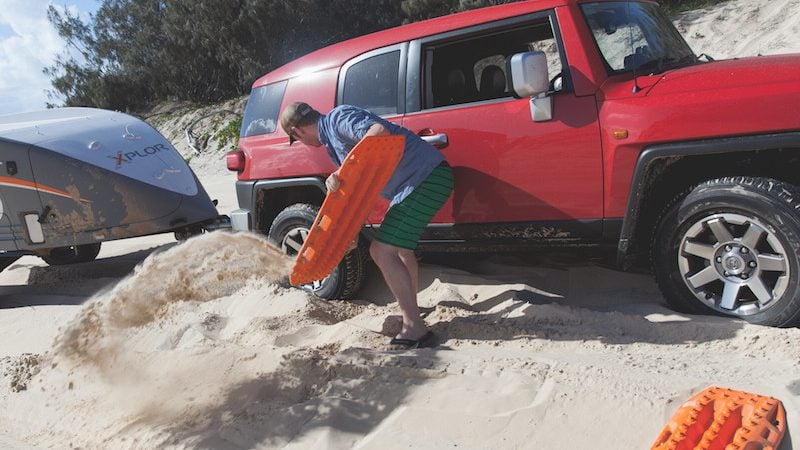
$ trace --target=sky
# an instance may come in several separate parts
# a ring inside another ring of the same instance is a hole
[[[50,3],[61,9],[67,8],[71,11],[80,13],[82,20],[87,21],[90,13],[96,12],[101,0],[0,0],[0,115],[11,113],[26,112],[44,109],[48,101],[46,91],[52,88],[49,78],[41,71],[54,63],[56,56],[66,52],[66,46],[47,19],[47,10]]]

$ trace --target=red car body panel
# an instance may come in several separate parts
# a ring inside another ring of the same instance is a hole
[[[313,148],[305,146],[298,142],[290,146],[288,136],[278,126],[276,132],[272,133],[241,138],[239,142],[239,150],[245,154],[247,163],[237,177],[241,180],[269,179],[319,175],[331,173],[336,167],[322,148]],[[289,103],[296,101],[288,99],[305,98],[314,107],[322,111],[330,110],[334,105],[333,94],[338,76],[338,68],[315,72],[295,78],[287,86],[281,110]]]
[[[599,118],[603,130],[604,164],[604,184],[607,188],[605,203],[605,217],[622,217],[626,209],[632,173],[641,150],[650,145],[662,143],[698,140],[712,136],[734,136],[768,132],[781,132],[798,128],[800,114],[800,55],[769,56],[724,61],[672,70],[658,76],[639,76],[636,82],[643,90],[633,95],[633,82],[624,76],[609,79],[598,94]],[[628,139],[623,141],[615,140],[611,135],[614,129],[628,129]]]
[[[567,93],[555,98],[556,120],[540,123],[530,122],[529,99],[508,100],[454,109],[432,110],[406,116],[402,125],[416,132],[427,127],[448,135],[451,144],[443,151],[454,171],[456,188],[450,200],[434,218],[434,222],[451,223],[516,222],[540,220],[566,220],[602,217],[602,165],[595,103],[592,97],[579,98]]]

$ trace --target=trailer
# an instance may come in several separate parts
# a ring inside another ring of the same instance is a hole
[[[95,259],[104,241],[172,232],[179,238],[227,226],[230,220],[220,214],[192,170],[169,141],[144,121],[124,113],[92,108],[58,108],[40,111],[0,116],[0,271],[23,255],[37,255],[52,265],[86,262]]]

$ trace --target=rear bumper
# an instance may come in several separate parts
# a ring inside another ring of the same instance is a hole
[[[230,212],[230,221],[232,229],[236,231],[250,231],[252,228],[251,211],[248,209],[238,209]]]

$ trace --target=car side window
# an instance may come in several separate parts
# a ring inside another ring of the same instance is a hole
[[[506,65],[507,59],[513,54],[536,50],[543,51],[547,56],[550,79],[555,79],[562,71],[562,63],[552,28],[547,17],[538,21],[510,29],[490,31],[460,39],[432,43],[423,47],[425,89],[423,102],[424,108],[432,108],[514,96],[510,88]],[[557,91],[562,87],[557,82],[553,89]]]
[[[287,85],[287,81],[284,81],[254,88],[249,97],[243,114],[242,125],[239,136],[244,137],[272,133],[276,130],[279,111],[280,107],[285,91]]]
[[[342,103],[357,106],[368,110],[378,115],[394,114],[398,112],[398,81],[401,52],[397,50],[374,56],[355,63],[347,69],[343,86]]]

